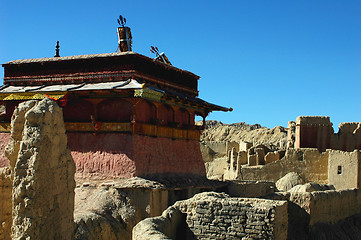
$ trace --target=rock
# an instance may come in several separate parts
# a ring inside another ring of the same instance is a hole
[[[295,186],[303,183],[303,181],[301,177],[296,173],[294,172],[290,172],[283,177],[279,179],[276,183],[276,188],[280,191],[287,191],[291,189],[291,188]]]
[[[74,225],[73,220],[74,198],[74,191],[75,183],[74,179],[75,169],[75,165],[67,146],[67,138],[65,132],[62,109],[54,102],[48,98],[41,101],[32,101],[21,103],[14,113],[12,120],[11,138],[6,150],[14,175],[12,192],[13,210],[12,239],[72,239]]]
[[[135,207],[130,204],[130,199],[115,188],[110,186],[96,187],[84,186],[76,189],[75,211],[74,215],[75,225],[75,234],[74,239],[79,240],[95,240],[99,239],[116,240],[131,239],[131,229],[136,223],[136,218]]]
[[[290,192],[305,192],[322,191],[331,190],[335,190],[334,186],[325,184],[319,184],[312,182],[301,185],[297,185],[287,191]]]
[[[0,168],[0,200],[1,198],[0,205],[0,239],[5,240],[10,240],[11,238],[12,210],[12,177],[11,170],[7,167],[3,167],[5,168]]]

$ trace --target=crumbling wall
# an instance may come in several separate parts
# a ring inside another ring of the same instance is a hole
[[[328,184],[334,185],[337,190],[343,189],[354,188],[361,188],[361,163],[360,165],[361,157],[360,150],[356,150],[352,152],[348,152],[333,150],[329,152],[328,177]]]
[[[331,135],[333,134],[332,124],[329,117],[319,116],[299,116],[296,120],[296,129],[295,148],[318,148],[320,152],[330,148]]]
[[[204,142],[200,142],[200,148],[206,171],[207,177],[210,178],[215,178],[222,179],[225,170],[227,166],[227,142],[225,141],[202,141]]]
[[[296,118],[295,129],[295,134],[293,130],[294,126],[293,121],[289,122],[288,137],[287,136],[288,144],[287,142],[288,148],[317,148],[321,151],[325,151],[326,149],[330,149],[346,151],[352,151],[356,149],[361,150],[361,123],[359,122],[340,123],[338,133],[334,133],[329,117],[321,116],[300,116]]]
[[[144,220],[137,224],[133,229],[133,240],[156,239],[238,239],[242,238],[265,239],[287,239],[287,201],[275,201],[262,199],[240,198],[230,198],[228,195],[220,193],[208,193],[196,194],[193,198],[178,202],[166,210],[161,217],[158,217]],[[176,230],[183,233],[182,238],[174,238]],[[177,210],[184,214],[186,225],[181,225],[182,215]],[[168,214],[172,212],[176,214]]]
[[[5,240],[10,240],[11,238],[12,213],[12,177],[11,172],[9,168],[5,167],[6,168],[0,168],[0,223],[0,239]]]
[[[316,149],[304,148],[302,149],[288,149],[286,153],[285,157],[279,160],[265,165],[255,166],[242,166],[241,170],[240,179],[243,180],[255,180],[276,181],[290,172],[295,172],[303,178],[305,182],[328,183],[328,152],[321,153]]]
[[[302,192],[295,192],[283,193],[286,199],[302,208],[309,216],[309,225],[311,226],[317,223],[329,223],[333,224],[342,219],[344,219],[352,216],[361,213],[361,191],[358,189],[349,189],[345,190],[330,190],[324,191]]]
[[[296,122],[294,121],[290,121],[288,122],[287,139],[287,149],[289,148],[293,148],[295,147],[296,133]]]
[[[361,213],[361,193],[359,189],[347,189],[349,190],[331,191],[319,191],[311,192],[310,213],[310,226],[320,222],[335,223],[340,220]]]
[[[334,149],[346,151],[352,151],[356,149],[361,150],[361,122],[350,122],[346,123],[340,123],[338,133],[333,135],[331,139],[331,148]]]
[[[13,180],[12,199],[13,205],[12,214],[13,218],[12,231],[12,239],[71,239],[73,234],[73,227],[74,191],[75,183],[74,178],[75,168],[73,160],[67,147],[67,139],[64,126],[62,110],[56,103],[49,99],[45,99],[39,102],[35,101],[23,102],[18,106],[13,115],[11,124],[12,128],[11,133],[11,138],[6,149],[6,154],[10,161],[10,165],[13,169]]]

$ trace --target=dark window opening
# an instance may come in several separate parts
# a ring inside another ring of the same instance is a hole
[[[342,174],[342,166],[338,166],[337,170],[337,174]]]

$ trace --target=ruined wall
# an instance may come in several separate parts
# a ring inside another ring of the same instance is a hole
[[[321,151],[325,151],[326,149],[330,148],[331,135],[333,134],[333,130],[331,122],[329,117],[325,117],[321,116],[320,117],[310,116],[299,116],[296,120],[296,131],[295,144],[295,148],[317,148]]]
[[[11,172],[9,168],[5,167],[6,168],[0,168],[0,223],[0,239],[5,240],[10,240],[11,238],[12,213],[12,177]]]
[[[63,119],[62,110],[56,103],[49,99],[45,99],[39,102],[35,101],[30,101],[19,104],[13,115],[11,125],[12,128],[10,141],[6,149],[6,155],[9,159],[11,168],[13,168],[12,211],[13,220],[12,229],[12,239],[71,239],[73,234],[73,227],[74,191],[75,183],[74,178],[75,168],[73,160],[67,147],[67,141]]]
[[[338,133],[334,133],[329,117],[319,116],[299,116],[296,120],[295,134],[293,130],[294,125],[293,122],[289,122],[288,141],[288,148],[317,148],[321,151],[325,151],[326,149],[330,149],[346,151],[352,151],[356,149],[361,150],[361,122],[340,123]]]
[[[108,178],[120,177],[125,178],[163,173],[183,173],[190,174],[205,175],[205,169],[200,150],[199,142],[194,140],[173,140],[169,138],[156,137],[158,138],[137,135],[133,135],[122,133],[100,133],[96,134],[88,133],[68,133],[68,145],[71,150],[74,161],[76,165],[78,177],[87,178],[89,177]]]
[[[361,176],[361,165],[360,163],[361,159],[361,155],[359,149],[352,152],[346,152],[335,150],[332,151],[329,151],[328,177],[328,184],[334,185],[337,190],[343,189],[354,188],[360,188],[361,184],[360,180]]]
[[[310,226],[318,222],[323,222],[334,223],[342,219],[361,213],[361,193],[359,189],[347,189],[349,190],[333,191],[323,191],[311,192],[312,196],[310,206]]]
[[[352,216],[361,213],[361,191],[358,189],[348,189],[339,191],[333,190],[322,191],[304,192],[297,192],[285,193],[285,194],[290,202],[294,203],[304,209],[307,214],[309,214],[309,225],[311,226],[317,223],[335,223],[338,221]]]
[[[361,122],[349,122],[347,123],[340,123],[338,133],[333,135],[331,139],[331,148],[334,149],[346,151],[352,151],[356,149],[357,149],[361,150]]]
[[[302,149],[288,149],[286,153],[285,157],[279,160],[265,165],[255,166],[242,166],[240,175],[240,179],[245,180],[255,180],[276,181],[285,175],[290,172],[296,172],[302,177],[304,181],[308,182],[327,183],[328,181],[328,152],[321,153],[316,149],[304,148]]]
[[[225,194],[217,193],[202,193],[196,195],[190,199],[178,202],[165,211],[161,217],[151,219],[147,219],[137,224],[133,229],[133,240],[148,239],[238,239],[242,238],[263,239],[287,239],[287,201],[276,201],[260,199],[232,198]],[[182,217],[177,210],[184,214],[183,218],[186,222],[186,226],[181,225]],[[174,231],[178,231],[184,234],[183,236],[176,235]],[[177,217],[173,220],[172,215]],[[168,214],[171,212],[177,214]]]

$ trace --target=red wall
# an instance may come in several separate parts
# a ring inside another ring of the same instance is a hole
[[[205,169],[200,150],[199,142],[195,140],[173,140],[169,138],[151,137],[121,133],[101,133],[97,134],[89,133],[68,133],[68,145],[76,165],[76,173],[78,177],[86,177],[112,178],[116,177],[125,178],[163,173],[180,173],[201,175],[205,176]],[[4,155],[4,150],[10,138],[10,133],[0,133],[0,167],[4,167],[9,165],[8,159]]]
[[[136,176],[140,176],[163,173],[183,173],[190,174],[205,175],[205,169],[200,150],[199,142],[194,140],[174,140],[167,138],[141,136],[122,133],[113,133],[99,134],[95,135],[91,133],[68,133],[68,145],[71,150],[76,166],[78,177],[97,177],[106,178],[119,177],[126,178]]]

